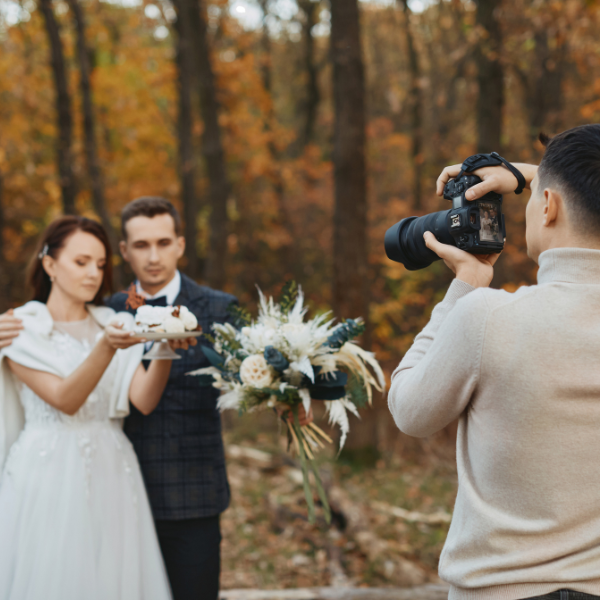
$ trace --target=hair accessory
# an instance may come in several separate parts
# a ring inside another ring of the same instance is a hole
[[[41,261],[48,253],[49,248],[48,244],[45,244],[42,250],[38,255],[38,257]]]

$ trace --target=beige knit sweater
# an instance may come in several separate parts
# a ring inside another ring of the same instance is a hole
[[[541,595],[564,587],[600,596],[600,250],[561,248],[541,253],[537,286],[522,287],[515,294],[487,288],[476,289],[456,279],[394,374],[388,405],[400,430],[410,435],[421,437],[433,434],[460,416],[457,445],[459,487],[451,526],[440,560],[439,573],[451,586],[449,600],[513,600]]]

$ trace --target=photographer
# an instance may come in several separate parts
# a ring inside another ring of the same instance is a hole
[[[459,486],[453,518],[439,566],[440,576],[451,584],[450,600],[582,600],[600,597],[600,125],[587,125],[566,131],[547,142],[545,154],[539,167],[517,164],[532,192],[526,211],[526,236],[528,255],[539,264],[538,285],[521,288],[514,293],[489,288],[498,255],[475,255],[438,242],[431,232],[425,234],[426,245],[443,259],[456,275],[443,301],[436,306],[428,323],[393,374],[388,403],[398,428],[417,438],[431,435],[458,418],[457,461]],[[516,188],[516,177],[504,167],[489,167],[474,172],[484,181],[466,192],[469,201],[490,192],[507,193]],[[460,166],[447,167],[438,179],[437,192],[441,194],[445,183],[460,172]]]

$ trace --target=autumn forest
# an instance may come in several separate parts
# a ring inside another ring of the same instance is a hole
[[[243,303],[255,303],[255,285],[275,293],[287,279],[296,279],[305,289],[314,309],[333,309],[339,317],[368,317],[367,342],[389,368],[398,362],[451,277],[441,263],[414,273],[386,259],[382,242],[385,229],[403,217],[444,209],[446,201],[435,196],[435,181],[442,168],[478,151],[498,151],[512,161],[538,161],[542,151],[536,136],[600,119],[600,3],[593,0],[489,0],[373,1],[341,0],[257,0],[244,4],[226,0],[141,0],[127,3],[92,0],[25,0],[0,4],[0,271],[3,309],[28,299],[22,276],[41,229],[59,213],[80,213],[101,220],[118,243],[120,208],[138,195],[159,195],[174,201],[184,216],[187,249],[183,269],[195,279],[235,293]],[[509,289],[534,280],[536,270],[524,251],[524,208],[527,194],[505,198],[508,239],[493,285]],[[131,276],[117,261],[119,286]],[[250,9],[260,17],[251,22],[243,17]]]

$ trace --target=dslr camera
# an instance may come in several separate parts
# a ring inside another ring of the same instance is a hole
[[[506,235],[504,215],[502,211],[502,195],[491,192],[480,198],[472,201],[466,199],[465,194],[468,189],[482,181],[478,176],[471,174],[474,170],[488,166],[499,166],[503,164],[516,176],[519,184],[516,193],[520,194],[525,186],[524,176],[511,164],[494,152],[490,154],[479,154],[471,156],[463,162],[459,175],[444,186],[443,197],[452,202],[452,208],[419,217],[408,217],[397,223],[387,230],[384,241],[386,254],[391,260],[402,263],[408,270],[418,270],[426,267],[440,258],[426,246],[423,236],[426,231],[432,232],[441,243],[453,245],[472,254],[487,254],[498,253],[503,250]]]

